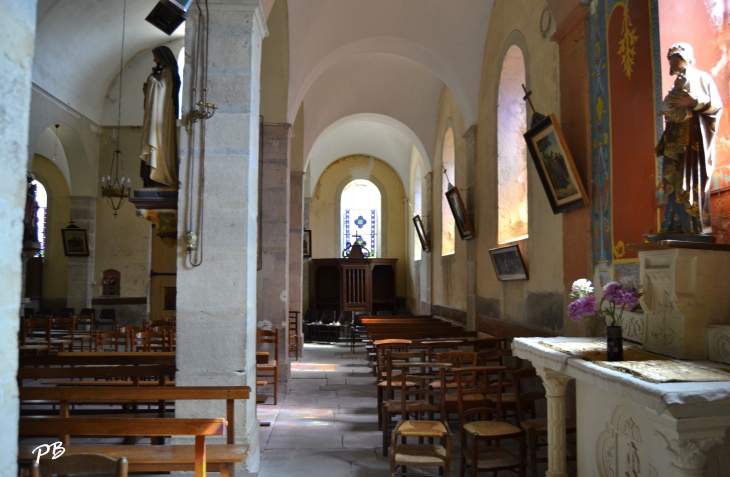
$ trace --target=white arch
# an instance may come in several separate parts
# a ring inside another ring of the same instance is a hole
[[[429,70],[449,87],[457,100],[466,124],[471,124],[475,122],[476,117],[468,99],[468,95],[464,86],[452,69],[438,54],[418,43],[398,37],[381,36],[362,39],[345,45],[331,52],[319,61],[308,73],[306,77],[297,85],[297,78],[292,78],[289,88],[288,101],[288,121],[293,124],[300,106],[305,98],[307,92],[321,74],[340,61],[353,55],[367,53],[386,53],[407,58],[420,64]]]
[[[324,170],[332,163],[342,157],[354,154],[370,155],[385,161],[396,171],[406,191],[410,190],[410,163],[412,147],[416,147],[423,160],[424,169],[430,172],[430,162],[424,146],[417,135],[403,123],[389,116],[371,113],[361,113],[342,118],[328,126],[316,139],[306,157],[305,170],[309,167],[312,192]]]

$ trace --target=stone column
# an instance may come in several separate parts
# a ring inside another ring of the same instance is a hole
[[[310,300],[310,266],[311,262],[309,258],[302,258],[302,287],[303,309],[303,314],[307,311],[311,305]],[[303,229],[310,229],[310,209],[311,197],[304,197],[303,202]],[[306,191],[307,186],[305,181],[304,187]]]
[[[289,310],[300,312],[297,327],[297,332],[299,345],[298,356],[302,356],[303,346],[303,335],[302,320],[304,311],[303,304],[303,252],[302,248],[303,242],[303,183],[304,171],[290,171],[290,213],[289,236]]]
[[[476,218],[475,201],[475,169],[477,138],[477,124],[470,127],[463,136],[466,142],[466,179],[465,188],[467,192],[466,197],[466,204],[467,212],[471,218]],[[466,285],[467,318],[466,329],[472,331],[476,329],[476,244],[474,239],[466,241],[467,257],[466,270],[467,274]]]
[[[0,25],[4,33],[0,48],[0,219],[0,244],[2,248],[2,273],[0,291],[0,352],[4,357],[0,375],[0,414],[3,418],[4,428],[0,438],[0,476],[17,476],[18,423],[19,407],[16,377],[18,366],[17,338],[19,327],[19,308],[21,297],[22,264],[21,260],[28,152],[28,133],[32,68],[36,20],[36,0],[6,0],[0,3]]]
[[[279,355],[275,357],[279,367],[279,393],[288,393],[289,371],[288,336],[289,287],[290,179],[290,147],[291,125],[265,123],[264,134],[262,173],[262,242],[261,246],[262,260],[262,268],[257,275],[257,319],[259,328],[279,331]]]
[[[178,230],[181,237],[177,262],[177,386],[211,385],[251,386],[251,399],[235,402],[235,441],[248,446],[245,462],[237,467],[239,475],[258,472],[260,464],[259,424],[255,412],[256,340],[258,164],[261,46],[267,31],[259,0],[210,0],[209,5],[208,101],[218,106],[214,116],[206,121],[205,184],[200,183],[200,150],[188,151],[190,142],[185,130],[181,129],[181,156]],[[191,8],[186,24],[186,59],[183,101],[183,116],[191,110],[192,60],[199,19],[198,8]],[[177,403],[176,415],[183,417],[225,417],[225,402],[186,401]],[[190,265],[183,238],[190,226],[187,213],[190,207],[196,212],[202,208],[204,228],[196,218],[194,225],[198,238],[198,251],[193,258],[203,261],[197,267]],[[194,128],[196,149],[200,147],[200,122]],[[189,165],[189,152],[194,157],[193,170]],[[225,438],[208,439],[212,442],[225,442]],[[191,170],[195,171],[195,179],[191,180]]]
[[[566,414],[565,397],[567,384],[572,378],[549,369],[537,367],[536,371],[541,378],[546,391],[548,428],[548,468],[545,477],[568,477],[566,458],[567,454],[566,443],[566,431],[565,424]]]
[[[78,227],[86,230],[89,253],[89,257],[68,257],[68,276],[67,307],[75,308],[78,314],[82,308],[90,308],[93,291],[93,283],[98,277],[94,277],[95,241],[95,229],[97,202],[97,198],[84,196],[71,196],[70,201],[70,216]]]

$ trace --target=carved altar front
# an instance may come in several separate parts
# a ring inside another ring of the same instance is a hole
[[[544,381],[548,403],[549,477],[568,477],[565,459],[565,390],[568,382],[575,379],[577,435],[577,475],[584,477],[686,477],[690,476],[717,477],[727,476],[730,468],[730,440],[727,433],[730,428],[730,381],[653,383],[553,349],[550,344],[590,342],[596,338],[516,338],[513,343],[514,355],[530,361]],[[694,363],[723,371],[723,366],[708,362]]]

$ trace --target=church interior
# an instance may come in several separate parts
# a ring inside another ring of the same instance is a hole
[[[96,454],[108,436],[161,445],[145,462],[129,450],[129,474],[158,470],[245,476],[390,475],[408,472],[484,472],[477,439],[463,431],[460,376],[448,386],[415,386],[436,393],[443,429],[414,452],[395,407],[413,390],[391,376],[396,353],[431,353],[440,339],[455,343],[453,351],[474,352],[471,364],[428,368],[442,379],[457,366],[500,366],[497,406],[490,422],[509,426],[516,444],[495,447],[518,457],[488,475],[608,476],[728,476],[730,451],[730,204],[730,119],[720,116],[730,94],[730,6],[722,0],[3,0],[0,4],[0,190],[2,231],[0,412],[7,427],[0,440],[0,475],[35,475],[29,448],[58,440],[72,450],[76,436],[92,436]],[[174,466],[161,448],[179,445],[190,455]],[[541,402],[522,405],[519,375]],[[103,412],[106,397],[124,403],[115,413]],[[34,414],[33,403],[53,402],[51,413]],[[616,327],[623,359],[610,355]],[[149,409],[133,421],[122,417],[144,404]],[[321,456],[334,438],[341,454]],[[612,282],[623,288],[616,299],[608,293]],[[537,442],[546,458],[535,468]],[[585,278],[593,288],[575,288]]]

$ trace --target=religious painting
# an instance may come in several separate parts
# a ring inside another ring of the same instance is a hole
[[[427,235],[420,215],[416,215],[413,219],[416,231],[422,246],[422,250],[425,252],[430,252],[430,243],[428,235]]]
[[[311,243],[311,230],[303,229],[303,258],[311,258],[312,254]]]
[[[64,249],[65,256],[89,256],[89,251],[86,230],[80,228],[74,227],[72,228],[66,228],[62,229],[62,233]]]
[[[542,183],[548,196],[554,214],[560,213],[586,205],[589,201],[555,115],[551,114],[525,133],[524,137]]]
[[[521,253],[517,244],[504,247],[491,249],[490,254],[498,279],[502,281],[519,280],[527,280],[528,276]]]
[[[445,193],[445,194],[453,215],[462,240],[474,239],[474,231],[461,196],[457,187],[455,186]]]

